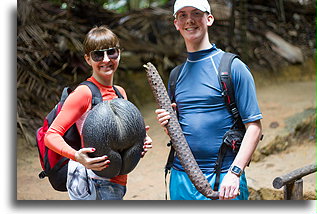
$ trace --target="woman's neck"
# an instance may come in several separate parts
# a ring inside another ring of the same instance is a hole
[[[100,78],[98,75],[92,75],[95,79],[96,81],[105,86],[112,86],[113,84],[113,75],[111,78],[107,79]]]

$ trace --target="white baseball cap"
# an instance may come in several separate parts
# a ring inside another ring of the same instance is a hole
[[[173,15],[175,16],[177,12],[181,9],[185,7],[193,7],[198,9],[204,12],[208,12],[210,14],[211,12],[210,5],[208,1],[209,0],[176,0],[174,4],[174,11]]]

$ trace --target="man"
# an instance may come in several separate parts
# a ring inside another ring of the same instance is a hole
[[[215,164],[224,134],[229,130],[233,123],[233,117],[226,108],[218,78],[218,68],[221,58],[224,52],[209,42],[208,27],[212,26],[214,19],[211,13],[210,6],[207,0],[176,0],[174,6],[174,25],[184,39],[188,54],[188,58],[181,68],[179,76],[176,83],[175,92],[175,103],[171,104],[177,109],[180,124],[186,139],[201,170],[206,176],[212,187],[215,181]],[[237,106],[246,130],[239,152],[237,154],[228,150],[223,159],[220,178],[219,199],[228,199],[247,200],[249,195],[245,175],[243,171],[249,162],[262,134],[260,120],[262,116],[258,106],[253,78],[248,68],[243,62],[238,59],[234,59],[231,67],[232,79],[234,87]],[[170,182],[170,196],[171,200],[206,200],[207,198],[197,191],[189,179],[180,163],[179,159],[175,157],[171,171]],[[169,113],[163,109],[158,109],[155,111],[158,121],[163,127],[167,124],[170,117]]]

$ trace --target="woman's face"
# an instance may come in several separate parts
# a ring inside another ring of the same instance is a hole
[[[93,76],[98,80],[106,81],[113,77],[113,76],[119,65],[120,57],[120,49],[116,48],[108,48],[110,49],[96,50],[95,50],[89,53],[89,55],[86,54],[85,57],[86,62],[92,67],[93,71]]]

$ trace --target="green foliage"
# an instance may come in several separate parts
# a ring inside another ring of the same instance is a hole
[[[76,0],[76,4],[80,3],[81,2],[85,2],[85,3],[89,2],[95,5],[99,5],[103,7],[105,9],[112,10],[119,13],[124,13],[132,10],[145,8],[152,7],[156,7],[163,6],[169,1],[167,0],[87,0]],[[74,2],[71,0],[49,0],[53,3],[60,6],[62,10],[63,9],[66,9],[74,6]]]
[[[165,5],[168,1],[169,0],[109,0],[104,2],[103,6],[105,9],[114,10],[117,12],[122,13],[133,10],[138,9],[152,7],[156,7]]]

